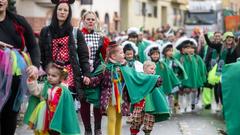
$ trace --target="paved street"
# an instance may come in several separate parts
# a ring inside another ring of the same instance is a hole
[[[154,131],[153,129],[152,135],[219,135],[216,130],[220,128],[224,129],[225,127],[220,115],[215,113],[211,113],[210,111],[201,111],[197,113],[190,113],[182,115],[177,115],[172,117],[171,120],[160,123],[157,123],[154,127]],[[28,130],[26,126],[24,126],[19,128],[18,127],[16,135],[32,135],[32,132]],[[129,125],[125,124],[126,122],[125,123],[126,118],[124,118],[122,135],[128,135],[130,134],[129,129]],[[106,122],[107,120],[105,116],[103,119],[103,123],[102,127],[103,131],[103,135],[106,135]],[[81,129],[83,129],[82,124],[81,122]],[[143,135],[142,131],[139,135]]]

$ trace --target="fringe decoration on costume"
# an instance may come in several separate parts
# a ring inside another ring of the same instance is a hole
[[[12,80],[13,76],[19,76],[20,80],[18,91],[16,98],[14,102],[13,110],[16,111],[18,111],[20,107],[20,105],[23,99],[23,95],[26,93],[27,89],[27,83],[26,85],[27,75],[26,70],[27,66],[31,64],[31,60],[29,56],[26,53],[22,52],[18,52],[20,51],[16,49],[12,49],[6,48],[2,50],[0,49],[0,95],[0,112],[2,108],[7,100],[7,99],[9,96],[11,89]]]

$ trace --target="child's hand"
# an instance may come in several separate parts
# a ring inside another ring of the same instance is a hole
[[[33,80],[37,80],[38,76],[38,71],[37,67],[36,67],[32,65],[28,67],[26,71],[29,77],[29,79]]]
[[[85,85],[89,85],[90,83],[90,78],[85,76],[83,78],[83,82]]]

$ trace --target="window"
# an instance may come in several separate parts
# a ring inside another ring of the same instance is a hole
[[[99,19],[99,15],[97,11],[95,11],[95,13],[98,19]]]
[[[146,16],[146,3],[144,2],[142,2],[142,9],[141,7],[142,11],[142,15],[145,16]]]
[[[154,17],[157,18],[158,16],[158,10],[157,6],[154,6]]]
[[[141,15],[142,15],[141,2],[139,0],[135,0],[134,6],[135,10],[135,14],[140,16]]]
[[[83,15],[86,11],[84,8],[81,12],[81,18]]]
[[[91,0],[81,0],[81,5],[92,5],[93,3],[93,1]]]
[[[106,13],[104,19],[104,26],[103,26],[105,30],[104,29],[105,33],[107,33],[109,32],[110,24],[110,20],[109,15],[110,14]]]

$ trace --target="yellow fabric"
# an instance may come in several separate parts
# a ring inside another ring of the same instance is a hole
[[[215,66],[209,71],[208,76],[208,80],[209,84],[215,85],[216,84],[220,82],[220,76],[217,76],[216,73],[217,68],[217,64],[215,64]]]
[[[108,130],[107,128],[108,134],[106,135],[121,135],[122,121],[122,117],[121,113],[117,113],[116,111],[116,107],[110,104],[109,105],[107,109],[108,123],[107,122],[108,126]]]

